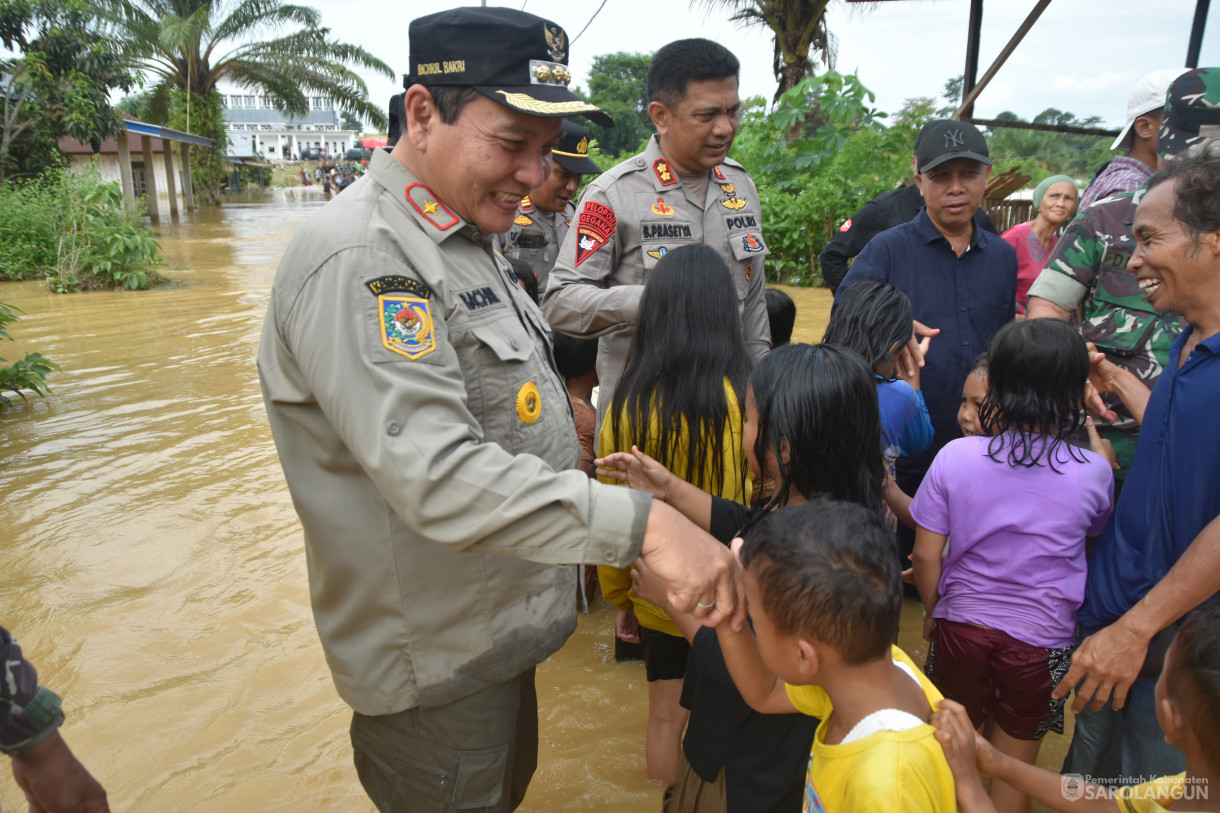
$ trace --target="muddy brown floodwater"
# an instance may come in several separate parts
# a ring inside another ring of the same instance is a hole
[[[347,734],[349,712],[333,689],[311,618],[300,529],[283,481],[263,411],[254,362],[258,338],[276,264],[294,230],[324,203],[318,189],[293,189],[250,195],[159,229],[174,284],[151,291],[51,295],[37,283],[6,283],[1,298],[25,311],[2,350],[10,361],[36,349],[64,367],[50,379],[54,393],[0,412],[0,540],[4,554],[0,621],[15,632],[45,683],[65,697],[65,737],[107,789],[115,811],[372,811],[356,779]],[[523,811],[655,811],[660,792],[644,780],[643,749],[646,687],[641,663],[613,663],[613,614],[604,604],[583,618],[568,645],[539,667],[540,763]],[[798,306],[797,340],[817,341],[829,314],[828,291],[788,288]],[[918,660],[924,655],[915,604],[908,602],[902,642]],[[6,767],[0,766],[0,809],[24,810],[24,802]]]

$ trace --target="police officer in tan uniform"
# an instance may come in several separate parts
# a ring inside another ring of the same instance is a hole
[[[509,230],[520,198],[546,178],[563,115],[605,115],[567,90],[565,30],[532,14],[499,8],[469,8],[421,17],[409,25],[410,70],[402,103],[404,129],[393,151],[376,152],[368,174],[311,220],[293,239],[277,271],[259,350],[259,374],[274,440],[304,530],[313,613],[338,693],[354,710],[351,735],[359,779],[380,810],[513,810],[522,799],[537,758],[537,721],[534,666],[561,646],[575,627],[573,564],[647,562],[672,584],[680,605],[711,623],[745,620],[740,571],[728,550],[648,494],[598,484],[574,468],[579,452],[569,400],[552,359],[546,322],[516,284],[504,261],[485,248],[485,236]]]
[[[581,337],[601,336],[598,360],[599,426],[626,361],[642,289],[652,268],[668,251],[683,245],[702,242],[718,251],[733,272],[740,303],[743,332],[752,357],[757,362],[771,349],[765,300],[764,258],[768,252],[761,229],[761,212],[756,188],[742,166],[726,156],[737,131],[740,103],[738,93],[739,62],[725,47],[706,39],[684,39],[666,45],[653,56],[648,74],[649,112],[657,132],[644,152],[608,170],[586,188],[543,297],[543,308],[553,329]]]
[[[563,120],[563,135],[552,151],[553,163],[551,175],[521,201],[512,227],[505,235],[497,235],[496,246],[505,256],[522,260],[528,263],[537,276],[540,290],[545,290],[561,244],[576,213],[573,199],[582,184],[584,175],[601,173],[598,167],[589,157],[590,131],[570,120]]]

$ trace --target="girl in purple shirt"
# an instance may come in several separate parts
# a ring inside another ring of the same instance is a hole
[[[913,555],[914,578],[926,608],[925,637],[932,642],[925,671],[947,697],[965,705],[975,726],[984,726],[995,748],[1030,763],[1035,761],[1042,736],[1049,730],[1063,731],[1063,700],[1053,701],[1050,693],[1069,665],[1075,641],[1076,613],[1084,598],[1086,536],[1100,534],[1112,506],[1113,476],[1109,461],[1068,441],[1083,428],[1082,402],[1090,367],[1085,344],[1073,327],[1051,318],[1012,322],[997,332],[988,355],[988,390],[978,410],[984,436],[955,439],[939,452],[910,508],[918,527]],[[998,811],[1028,810],[1027,796],[994,779],[989,791]]]

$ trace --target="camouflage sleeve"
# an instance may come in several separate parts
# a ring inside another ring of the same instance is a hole
[[[23,658],[19,644],[5,628],[0,627],[0,660],[3,664],[3,674],[0,678],[0,753],[13,756],[37,744],[59,727],[64,718],[59,696],[39,684],[35,667]]]
[[[1096,281],[1105,246],[1097,237],[1086,212],[1074,219],[1055,247],[1043,270],[1028,292],[1029,296],[1045,299],[1068,311],[1074,311],[1079,307]]]

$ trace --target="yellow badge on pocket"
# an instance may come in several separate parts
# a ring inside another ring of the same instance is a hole
[[[541,414],[541,400],[540,393],[535,383],[531,381],[522,385],[517,394],[516,401],[516,412],[521,421],[526,424],[532,424],[537,421]]]
[[[411,296],[383,295],[378,297],[381,322],[381,336],[383,344],[387,349],[413,360],[421,358],[435,349],[435,335],[428,299]]]

